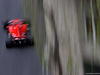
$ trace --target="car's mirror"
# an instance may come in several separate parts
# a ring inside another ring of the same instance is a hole
[[[7,28],[11,27],[9,26],[5,27]]]

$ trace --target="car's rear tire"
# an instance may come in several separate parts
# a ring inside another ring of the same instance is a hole
[[[27,44],[30,45],[34,45],[34,39],[31,35],[31,22],[30,21],[32,20],[28,19],[26,19],[22,22],[24,22],[24,24],[29,24],[27,27],[27,33],[26,33],[28,37],[27,38]]]
[[[33,37],[27,37],[27,44],[30,45],[34,45],[34,42]]]
[[[12,39],[10,38],[9,37],[6,41],[6,48],[12,48]]]

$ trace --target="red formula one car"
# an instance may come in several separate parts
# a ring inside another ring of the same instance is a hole
[[[31,26],[27,26],[30,24],[26,24],[24,19],[12,19],[14,20],[10,20],[6,21],[4,25],[4,29],[9,29],[7,31],[8,37],[7,35],[6,46],[8,48],[10,48],[17,45],[28,45],[26,44],[30,45],[33,45],[33,39],[29,33],[30,33],[30,29],[28,28]]]

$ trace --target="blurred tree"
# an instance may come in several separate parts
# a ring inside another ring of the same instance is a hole
[[[47,54],[48,55],[47,62],[49,64],[49,68],[51,75],[82,75],[83,73],[83,59],[81,58],[84,58],[84,61],[89,62],[93,67],[93,64],[98,65],[100,65],[99,62],[100,62],[99,55],[100,51],[98,50],[100,49],[97,43],[96,44],[96,40],[97,32],[96,34],[97,27],[99,31],[99,29],[97,26],[98,14],[97,5],[95,0],[61,0],[63,1],[57,0],[43,0],[44,4],[45,18],[46,26],[47,42],[46,46],[48,51],[44,54]],[[85,37],[85,32],[86,30],[87,35],[86,39]],[[81,4],[82,1],[82,7],[84,7],[85,8],[80,8]],[[87,41],[84,40],[88,39],[87,40]],[[86,28],[83,27],[85,26]],[[82,18],[83,17],[85,18]]]
[[[47,46],[48,53],[46,52],[45,54],[49,55],[47,59],[49,66],[49,70],[51,74],[52,75],[83,75],[83,63],[80,45],[79,39],[78,26],[78,19],[77,21],[78,16],[76,11],[76,7],[75,2],[74,0],[43,0],[44,10],[45,16],[46,30],[47,38],[47,42],[46,46]]]
[[[44,56],[43,56],[42,60],[44,59],[45,61],[43,66],[42,67],[45,65],[46,67],[46,75],[83,75],[83,60],[90,63],[92,62],[97,65],[100,65],[100,52],[99,50],[100,48],[98,44],[97,43],[95,48],[94,46],[94,43],[92,42],[93,38],[95,37],[95,41],[97,36],[98,39],[100,34],[100,28],[99,30],[100,24],[100,11],[99,9],[100,5],[100,1],[98,0],[43,0],[43,4],[42,5],[42,0],[28,0],[31,2],[25,2],[31,4],[27,7],[29,8],[31,12],[30,16],[32,25],[32,32],[34,32],[34,34],[35,40],[37,44],[37,48],[39,49],[40,55],[42,52]],[[44,43],[45,38],[44,37],[46,31],[46,34],[46,41],[44,49],[41,53],[41,48],[42,50],[44,45],[43,41]],[[44,21],[45,19],[45,23],[44,25]],[[92,33],[95,33],[95,36],[94,34]],[[43,11],[44,9],[44,13]],[[45,28],[46,30],[45,32]],[[97,33],[96,31],[97,29]],[[45,75],[44,73],[43,75]],[[89,37],[91,38],[88,38]],[[89,40],[91,41],[88,41]],[[94,35],[94,37],[93,36]]]

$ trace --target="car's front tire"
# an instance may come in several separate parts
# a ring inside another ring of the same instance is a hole
[[[8,22],[10,20],[6,20],[3,24],[4,24],[3,28],[4,27],[5,30],[8,25],[9,25]]]
[[[25,19],[23,22],[23,24],[29,24],[27,27],[27,31],[30,31],[31,27],[31,23],[29,19]]]

